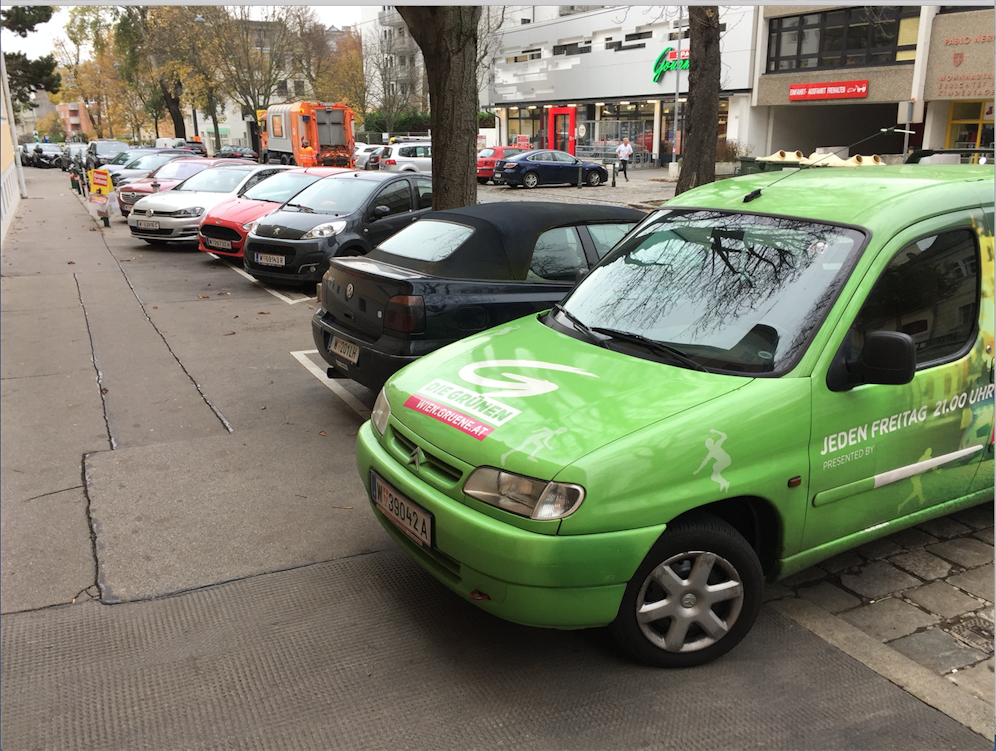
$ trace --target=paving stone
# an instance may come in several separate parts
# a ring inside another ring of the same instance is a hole
[[[946,619],[953,618],[978,608],[979,604],[978,600],[965,594],[960,590],[943,581],[938,581],[906,592],[905,596],[925,609]]]
[[[916,549],[890,558],[889,562],[899,566],[905,570],[925,580],[930,581],[945,577],[950,573],[952,565],[946,561],[922,549]]]
[[[984,618],[992,623],[992,622],[996,621],[996,618],[994,618],[994,609],[993,605],[983,609],[975,612],[973,615]]]
[[[839,617],[866,633],[885,642],[908,635],[920,628],[938,623],[939,619],[935,616],[925,613],[914,606],[896,598],[888,598],[859,608],[842,613]]]
[[[990,564],[947,578],[947,582],[971,594],[984,599],[989,602],[994,602],[994,565]]]
[[[791,591],[780,583],[775,583],[771,584],[766,584],[763,595],[763,601],[768,602],[774,600],[782,599],[793,594]]]
[[[994,557],[994,550],[992,545],[988,545],[978,540],[968,537],[949,540],[931,545],[926,548],[929,552],[967,568],[974,568],[992,562]]]
[[[992,501],[985,504],[960,511],[951,515],[951,518],[976,530],[994,527],[994,505]]]
[[[889,563],[882,561],[878,561],[863,566],[858,574],[841,574],[840,581],[843,586],[869,599],[873,599],[921,585],[921,581],[905,573]]]
[[[924,532],[919,529],[913,528],[909,528],[893,534],[885,538],[894,542],[908,549],[915,548],[920,548],[932,543],[938,542],[937,538]]]
[[[903,548],[899,545],[886,538],[881,538],[854,549],[858,554],[870,560],[879,560],[903,551]]]
[[[819,564],[820,568],[830,573],[838,573],[846,569],[856,567],[862,565],[865,560],[852,550],[849,550],[832,557],[824,561]]]
[[[916,528],[941,539],[947,539],[968,533],[972,530],[965,525],[960,523],[949,517],[940,517],[921,524]]]
[[[831,613],[835,614],[861,605],[861,600],[828,582],[821,582],[813,586],[801,587],[796,591],[798,596],[811,602]]]
[[[941,674],[976,663],[985,658],[986,654],[966,646],[949,634],[939,629],[934,628],[892,641],[889,646],[927,668]]]
[[[994,528],[987,528],[974,533],[973,537],[981,541],[990,545],[994,545]]]
[[[994,659],[990,658],[984,662],[965,670],[961,670],[947,676],[949,680],[974,694],[990,704],[994,704]]]
[[[826,576],[826,572],[819,568],[814,566],[794,574],[781,580],[781,583],[787,587],[794,588],[802,584],[821,579]]]

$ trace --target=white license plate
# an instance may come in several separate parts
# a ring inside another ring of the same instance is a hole
[[[433,516],[408,499],[401,495],[379,477],[375,472],[371,471],[371,494],[373,502],[393,523],[414,541],[426,547],[432,547]]]
[[[136,220],[137,227],[140,229],[156,230],[160,229],[160,223],[156,221],[142,220]]]
[[[285,266],[285,257],[280,255],[276,255],[256,253],[255,258],[256,263],[263,265],[278,266]]]
[[[359,349],[356,344],[343,340],[337,336],[333,336],[330,342],[329,349],[331,353],[336,354],[354,364],[358,363]]]
[[[231,241],[224,240],[215,238],[207,238],[207,246],[218,249],[230,250],[232,249],[232,245]]]

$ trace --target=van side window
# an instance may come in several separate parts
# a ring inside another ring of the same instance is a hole
[[[856,346],[862,345],[866,333],[877,330],[900,331],[909,334],[914,341],[919,366],[949,359],[966,348],[974,338],[978,320],[979,302],[979,254],[974,232],[967,229],[960,229],[922,238],[904,247],[889,263],[867,298],[852,327]]]
[[[391,215],[411,211],[412,209],[412,201],[410,183],[406,180],[400,180],[384,188],[377,196],[372,205],[377,206],[383,205],[389,207]]]

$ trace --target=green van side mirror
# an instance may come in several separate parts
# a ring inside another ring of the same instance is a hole
[[[830,391],[839,392],[850,390],[853,386],[864,384],[901,385],[912,382],[916,369],[916,350],[912,339],[908,334],[892,331],[873,331],[866,336],[864,345],[857,355],[850,354],[852,348],[846,343],[842,345],[828,371],[827,384]]]

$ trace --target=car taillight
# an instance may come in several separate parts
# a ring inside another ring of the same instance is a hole
[[[425,331],[425,308],[422,296],[397,295],[388,300],[385,313],[385,328],[404,333],[420,333]]]
[[[392,159],[388,159],[383,162],[387,165],[395,165],[397,164],[396,160]]]

